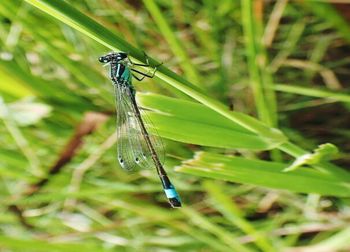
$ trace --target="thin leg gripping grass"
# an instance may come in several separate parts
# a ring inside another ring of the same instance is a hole
[[[110,65],[110,77],[114,86],[116,99],[117,121],[117,132],[118,138],[117,149],[118,161],[122,168],[129,171],[139,168],[140,169],[147,168],[155,166],[163,187],[165,193],[172,207],[181,207],[181,203],[180,198],[175,188],[171,182],[163,166],[163,159],[160,157],[163,152],[163,146],[160,138],[153,134],[149,134],[146,127],[150,123],[146,115],[142,115],[135,98],[135,90],[132,84],[132,77],[140,81],[147,77],[152,78],[156,70],[156,67],[151,74],[142,72],[132,67],[137,66],[149,66],[149,64],[136,64],[131,61],[126,53],[121,52],[117,53],[113,52],[99,58],[99,61]],[[133,72],[143,77],[139,77],[131,72]]]

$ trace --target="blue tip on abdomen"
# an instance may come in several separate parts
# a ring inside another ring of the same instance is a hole
[[[165,195],[166,193],[167,198],[178,198],[179,200],[179,196],[175,188],[170,188],[172,189],[164,189]]]
[[[175,188],[167,188],[169,189],[164,189],[166,195],[169,201],[169,202],[173,208],[178,208],[182,206],[181,200]]]

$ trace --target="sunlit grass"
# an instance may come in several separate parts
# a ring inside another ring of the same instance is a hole
[[[346,127],[350,98],[346,81],[349,77],[347,53],[349,28],[340,14],[329,3],[317,4],[282,1],[277,4],[265,4],[261,1],[144,1],[103,1],[15,0],[0,4],[0,76],[1,80],[0,125],[0,193],[1,210],[0,221],[0,249],[12,251],[120,251],[281,251],[305,246],[308,251],[315,251],[322,246],[330,251],[348,248],[349,232],[346,228],[348,215],[346,208],[350,177],[345,170],[331,162],[335,158],[341,164],[348,164],[349,156],[346,151],[349,132]],[[179,210],[169,209],[154,171],[150,170],[127,174],[119,168],[115,159],[115,126],[113,93],[104,68],[96,61],[100,55],[111,50],[127,51],[135,61],[144,62],[144,50],[150,57],[153,65],[163,62],[154,81],[133,82],[139,92],[138,100],[142,107],[147,108],[159,134],[164,137],[167,151],[166,168],[180,192],[185,207]],[[318,154],[312,151],[325,141],[338,145],[340,152],[326,150]],[[294,171],[285,172],[287,167],[293,167]],[[149,91],[156,94],[145,94],[141,91]],[[324,107],[330,114],[322,113]],[[339,107],[344,114],[338,115]],[[336,216],[331,220],[329,214]]]

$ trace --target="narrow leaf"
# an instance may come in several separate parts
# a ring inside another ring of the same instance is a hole
[[[177,171],[183,172],[194,175],[235,182],[239,183],[243,183],[291,191],[305,193],[316,193],[322,195],[349,196],[350,184],[339,178],[328,174],[322,173],[316,170],[306,168],[297,170],[292,173],[287,173],[283,172],[287,165],[283,163],[257,160],[252,160],[239,157],[226,156],[218,154],[214,154],[206,152],[200,152],[191,160],[184,161],[181,166],[177,167]]]
[[[313,165],[318,164],[324,161],[327,161],[332,159],[334,155],[338,153],[338,150],[336,146],[332,144],[328,143],[320,145],[319,146],[314,152],[315,153],[310,153],[303,155],[298,158],[289,166],[284,170],[286,172],[294,170],[304,165]]]
[[[139,103],[143,107],[154,111],[147,113],[153,123],[150,127],[155,127],[150,129],[156,132],[163,137],[177,141],[205,146],[224,148],[240,148],[258,150],[264,150],[277,147],[266,139],[251,132],[238,124],[233,122],[205,106],[200,104],[183,100],[171,98],[159,95],[151,94],[143,94],[139,93],[137,98]]]
[[[81,250],[88,252],[99,252],[110,251],[98,246],[92,243],[88,244],[61,243],[52,243],[45,241],[30,239],[27,240],[14,238],[5,236],[0,236],[0,240],[1,248],[8,249],[12,251],[37,251],[35,252],[44,251],[58,252],[62,251],[69,252],[73,252]]]

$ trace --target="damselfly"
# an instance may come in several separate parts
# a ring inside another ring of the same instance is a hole
[[[136,101],[135,94],[135,90],[132,84],[132,78],[142,81],[146,77],[153,78],[157,68],[156,66],[151,73],[144,73],[134,68],[135,66],[150,67],[146,54],[146,64],[137,64],[132,62],[126,53],[122,52],[113,52],[99,58],[99,61],[110,65],[110,78],[114,86],[116,102],[117,124],[117,133],[118,137],[117,148],[117,155],[120,166],[124,169],[129,171],[138,168],[143,168],[155,166],[163,187],[165,193],[172,207],[181,207],[181,202],[178,193],[168,177],[163,165],[163,161],[160,157],[162,150],[162,145],[158,137],[154,134],[149,133],[146,127],[149,122],[141,113]]]

